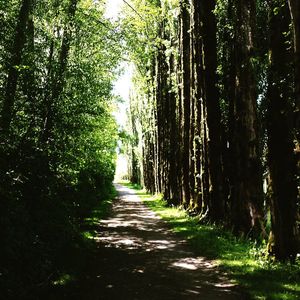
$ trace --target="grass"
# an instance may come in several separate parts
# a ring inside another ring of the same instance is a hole
[[[96,229],[99,224],[99,221],[108,215],[111,209],[113,201],[112,199],[108,199],[106,200],[102,200],[92,211],[89,217],[85,218],[82,225],[82,229],[81,233],[84,238],[89,239],[93,239],[97,233]]]
[[[171,225],[173,230],[183,238],[188,240],[197,255],[206,257],[210,259],[214,259],[223,270],[228,273],[231,278],[245,289],[250,294],[253,299],[266,300],[276,299],[285,300],[300,299],[300,263],[299,258],[296,264],[291,264],[275,263],[267,257],[266,246],[262,245],[259,246],[248,240],[237,238],[229,232],[215,226],[209,225],[200,225],[197,217],[189,217],[184,211],[174,207],[167,207],[165,201],[159,196],[152,196],[140,190],[136,190],[139,197],[154,211],[164,219]],[[137,188],[123,181],[122,184],[132,188]]]
[[[91,258],[97,250],[95,242],[95,238],[97,234],[97,229],[99,232],[99,222],[110,214],[112,204],[114,200],[117,195],[117,191],[113,188],[111,194],[107,198],[109,199],[100,200],[97,204],[91,211],[88,217],[84,218],[80,227],[80,231],[81,239],[74,253],[68,253],[71,255],[68,259],[72,264],[67,273],[63,273],[53,282],[53,286],[57,288],[61,288],[66,287],[70,285],[72,290],[72,284],[78,280],[84,271],[84,267]]]

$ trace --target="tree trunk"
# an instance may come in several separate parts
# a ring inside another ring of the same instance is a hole
[[[298,0],[289,0],[289,5],[291,18],[293,23],[294,35],[294,41],[295,63],[295,83],[296,101],[296,105],[298,120],[298,128],[300,127],[299,125],[300,97],[300,1]]]
[[[180,51],[182,70],[182,86],[181,95],[183,103],[183,156],[182,160],[183,166],[183,187],[184,195],[183,202],[184,206],[189,205],[191,196],[190,185],[190,120],[190,116],[191,112],[190,105],[190,56],[189,19],[188,2],[187,0],[180,1],[181,17],[181,42],[181,53]]]
[[[170,125],[170,153],[169,158],[170,168],[169,173],[170,195],[170,201],[172,204],[177,205],[180,203],[178,178],[177,175],[179,171],[178,164],[177,160],[178,160],[179,149],[178,148],[178,130],[176,118],[176,110],[177,112],[176,103],[176,95],[174,91],[169,91],[169,99],[170,107],[169,105]],[[172,55],[169,63],[170,67],[169,72],[169,86],[172,86],[171,77],[174,70],[174,56]]]
[[[1,116],[0,130],[5,134],[9,131],[10,124],[12,120],[13,116],[13,110],[15,101],[15,97],[17,88],[17,84],[19,76],[19,72],[18,68],[22,61],[22,54],[26,40],[26,29],[29,18],[30,13],[32,4],[32,0],[22,0],[21,6],[18,18],[15,34],[10,56],[10,64],[8,68],[8,72],[7,76],[6,85]]]
[[[194,28],[193,35],[193,55],[194,57],[192,67],[192,71],[194,74],[194,79],[195,115],[195,135],[194,139],[195,155],[195,176],[196,178],[195,183],[196,187],[195,204],[195,211],[201,212],[203,207],[204,199],[205,182],[203,179],[205,172],[203,163],[205,159],[205,156],[203,150],[203,140],[204,142],[203,133],[204,120],[203,117],[203,86],[204,82],[203,59],[203,46],[202,33],[200,13],[200,2],[196,0],[192,0],[192,15]]]
[[[271,193],[270,197],[271,201],[271,208],[272,242],[270,239],[269,251],[279,260],[294,259],[297,253],[296,236],[296,212],[297,188],[295,178],[295,163],[293,151],[294,147],[292,135],[292,109],[291,102],[292,92],[288,81],[286,77],[292,65],[292,54],[287,48],[285,33],[289,30],[290,19],[289,18],[288,7],[281,0],[276,3],[272,3],[270,9],[270,64],[268,88],[268,112],[267,116],[268,132],[268,158],[270,175]],[[274,13],[275,7],[279,10]]]
[[[217,86],[217,56],[216,33],[216,23],[215,16],[213,12],[215,8],[215,1],[211,0],[204,0],[201,5],[202,13],[203,31],[202,29],[204,47],[203,48],[205,84],[204,85],[204,98],[207,110],[208,143],[208,157],[210,180],[211,185],[209,190],[210,194],[209,200],[210,202],[210,210],[209,214],[212,221],[221,222],[224,217],[224,206],[223,183],[222,169],[221,148],[221,118],[219,98],[219,92]]]
[[[196,82],[195,65],[198,58],[195,55],[195,35],[196,31],[195,24],[195,9],[193,1],[190,1],[190,31],[189,29],[190,35],[190,108],[191,112],[190,117],[190,174],[190,182],[191,198],[189,208],[190,211],[194,211],[197,210],[197,203],[196,180],[196,158],[195,160],[196,154],[196,145],[195,134],[197,130],[196,117],[196,101],[197,103],[196,94]]]
[[[231,135],[230,147],[231,155],[231,164],[233,168],[231,180],[231,200],[232,222],[235,231],[240,233],[257,236],[263,230],[262,221],[262,200],[263,196],[262,187],[262,173],[261,162],[259,156],[258,130],[256,94],[256,85],[254,77],[254,71],[251,63],[254,53],[253,35],[255,18],[255,0],[250,1],[243,0],[239,1],[235,1],[235,28],[233,65],[235,66],[235,80],[234,84],[235,94],[232,100],[230,113],[231,127],[229,131]]]

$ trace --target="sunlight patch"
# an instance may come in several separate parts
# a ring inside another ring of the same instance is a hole
[[[58,286],[63,286],[72,281],[73,280],[75,279],[69,274],[64,274],[60,276],[60,278],[53,282],[53,285]]]
[[[213,264],[207,261],[206,260],[205,262],[203,258],[184,258],[177,261],[172,264],[173,267],[175,267],[190,270],[196,270],[200,268],[213,268],[214,266]]]
[[[219,283],[214,285],[215,287],[224,288],[230,288],[236,286],[236,284],[227,282],[223,282],[225,283]]]
[[[117,241],[121,244],[126,245],[131,245],[135,244],[135,241],[128,239],[125,239]]]

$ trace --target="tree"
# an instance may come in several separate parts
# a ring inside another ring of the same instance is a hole
[[[224,205],[222,165],[221,140],[221,116],[219,98],[219,93],[217,85],[217,58],[216,23],[215,16],[213,12],[216,5],[215,1],[203,1],[199,8],[201,16],[202,26],[203,49],[204,87],[204,99],[207,113],[208,143],[208,160],[210,179],[210,185],[209,189],[210,193],[209,198],[209,214],[212,221],[217,221],[219,222],[224,220]]]
[[[75,24],[74,23],[74,19],[76,12],[78,0],[70,0],[68,9],[67,14],[67,18],[68,22],[65,26],[62,36],[61,46],[59,54],[59,60],[57,68],[57,71],[52,79],[51,96],[52,97],[47,99],[46,107],[46,115],[44,121],[44,127],[42,137],[42,141],[46,143],[48,142],[51,135],[51,129],[53,131],[54,107],[60,96],[63,90],[65,82],[65,72],[66,72],[72,36],[72,28]],[[51,51],[50,49],[50,62],[51,60]],[[49,65],[49,69],[50,68],[54,67]]]
[[[80,245],[84,245],[80,227],[83,220],[99,202],[111,193],[115,166],[117,131],[116,123],[111,114],[112,106],[115,100],[112,94],[112,83],[117,73],[117,67],[121,54],[121,46],[114,27],[103,15],[103,5],[91,0],[37,1],[23,1],[0,2],[0,21],[5,29],[0,35],[0,60],[1,64],[0,75],[1,90],[0,101],[1,114],[0,169],[0,204],[1,234],[4,245],[1,249],[1,296],[7,299],[26,298],[40,298],[38,292],[49,285],[68,269],[69,261]]]
[[[183,178],[183,204],[187,207],[190,203],[192,195],[191,194],[190,178],[191,154],[190,136],[191,132],[191,127],[190,120],[191,110],[190,87],[191,83],[190,56],[191,55],[189,30],[190,22],[189,12],[188,5],[189,5],[188,1],[182,0],[179,2],[180,8],[180,36],[179,40],[180,46],[180,60],[182,76],[181,79],[181,98],[183,110],[182,126],[183,134],[182,164]]]
[[[261,232],[262,224],[262,171],[258,145],[259,139],[258,132],[257,109],[257,95],[255,77],[253,66],[253,61],[255,58],[254,46],[255,38],[254,34],[255,30],[255,1],[242,1],[232,1],[235,21],[234,24],[234,46],[231,65],[232,63],[234,70],[233,77],[231,81],[234,85],[234,94],[230,102],[229,130],[231,134],[229,144],[231,159],[230,197],[232,225],[237,232],[256,235]]]
[[[296,106],[295,111],[296,109],[296,128],[299,128],[299,121],[300,99],[300,5],[299,1],[295,0],[288,0],[291,18],[293,25],[293,37],[294,51],[295,73],[295,88]],[[298,141],[299,139],[299,132],[298,134]]]
[[[198,214],[201,221],[216,222],[229,226],[236,234],[256,239],[267,239],[265,224],[271,206],[272,228],[284,232],[287,239],[295,238],[295,215],[291,215],[296,201],[294,180],[296,172],[293,154],[292,132],[297,134],[297,125],[291,125],[292,121],[289,111],[294,109],[295,116],[298,110],[291,92],[294,88],[297,94],[297,82],[293,83],[292,52],[283,48],[284,43],[297,45],[297,12],[294,1],[290,1],[290,12],[294,21],[294,39],[289,34],[287,14],[278,18],[285,3],[268,5],[268,1],[222,1],[175,1],[167,0],[155,2],[150,1],[134,1],[134,6],[127,10],[123,23],[128,51],[131,59],[135,62],[138,75],[135,88],[139,97],[134,109],[144,112],[136,115],[141,125],[139,141],[143,146],[143,176],[148,191],[163,193],[168,205],[181,205],[191,214]],[[263,192],[263,183],[273,190],[271,205],[266,201],[268,195]],[[272,41],[270,45],[271,62],[267,62],[269,26]],[[280,199],[288,195],[292,201],[284,206]],[[287,217],[291,219],[284,231],[281,224]],[[275,28],[279,28],[286,36],[280,35],[275,36]],[[286,180],[279,182],[279,173],[286,174]],[[297,66],[297,46],[293,53]],[[282,182],[291,188],[288,192],[283,188]],[[270,24],[266,22],[268,13],[272,16]],[[272,181],[268,183],[266,178],[269,171]],[[135,28],[128,34],[128,24]],[[289,99],[289,103],[283,102],[282,98]],[[281,139],[283,144],[275,146]],[[283,116],[278,115],[280,111],[284,111]],[[280,54],[283,59],[279,61]]]
[[[270,194],[271,204],[272,227],[270,252],[279,260],[294,259],[297,252],[297,245],[296,238],[297,234],[296,221],[296,212],[297,188],[295,178],[295,161],[293,151],[294,147],[292,135],[292,93],[290,84],[287,77],[292,64],[292,53],[287,47],[287,39],[285,33],[289,31],[290,18],[289,17],[287,4],[283,1],[273,1],[270,7],[270,63],[268,89],[268,157],[270,174],[271,196]]]
[[[13,112],[18,79],[19,75],[19,71],[21,68],[22,54],[26,40],[26,29],[28,25],[29,18],[32,7],[32,0],[23,0],[21,4],[13,41],[13,44],[10,50],[10,60],[8,68],[7,75],[5,93],[3,101],[1,116],[0,129],[2,134],[7,134],[10,126],[11,121],[13,117]]]

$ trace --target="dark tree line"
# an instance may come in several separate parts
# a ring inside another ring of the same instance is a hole
[[[114,72],[120,56],[120,48],[111,24],[103,16],[104,6],[90,1],[69,0],[57,1],[15,0],[17,1],[0,1],[0,213],[0,234],[1,238],[0,271],[0,281],[1,299],[32,299],[37,297],[38,291],[48,286],[67,272],[72,264],[72,259],[85,242],[81,233],[82,221],[102,198],[108,197],[112,190],[117,130],[115,122],[111,115],[111,106],[113,98],[111,94]]]
[[[269,239],[268,250],[279,260],[294,259],[299,251],[299,17],[299,1],[255,1],[233,0],[205,1],[181,0],[177,1],[147,1],[148,10],[157,11],[152,18],[144,14],[143,19],[129,11],[124,26],[132,25],[139,34],[134,36],[128,34],[127,39],[130,53],[135,61],[139,79],[137,83],[138,89],[134,99],[135,116],[141,124],[141,132],[135,136],[141,139],[140,153],[143,158],[138,162],[143,170],[142,183],[148,191],[161,193],[169,204],[182,206],[192,214],[199,214],[203,221],[222,224],[230,228],[236,233],[252,238]],[[136,1],[136,6],[143,13],[141,5]],[[140,41],[138,45],[131,42],[134,38]],[[134,23],[132,19],[139,20],[140,24]]]

